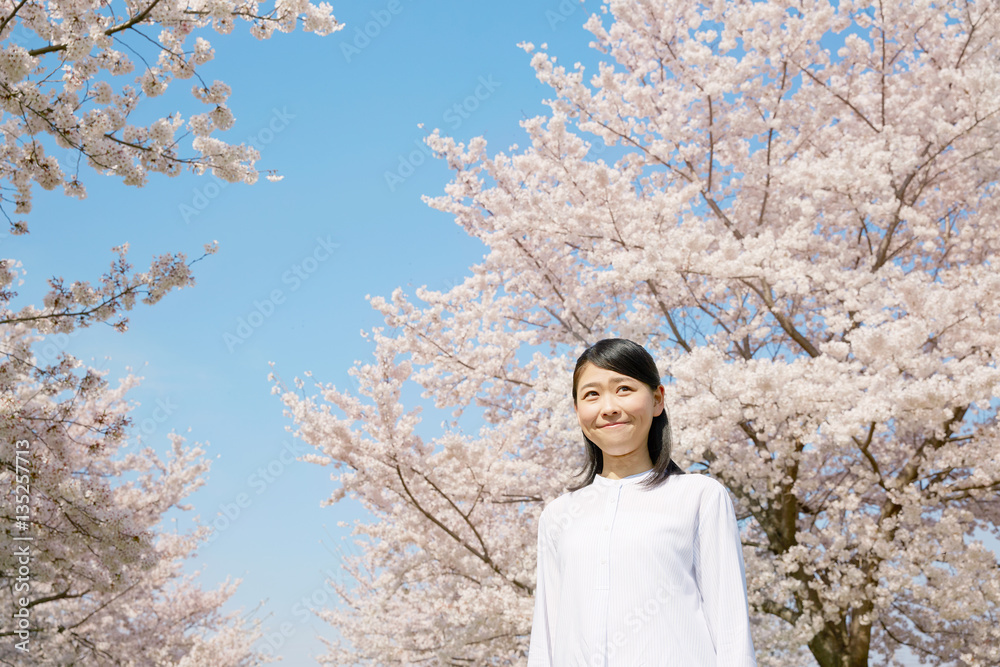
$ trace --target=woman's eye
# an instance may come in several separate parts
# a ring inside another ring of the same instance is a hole
[[[632,387],[626,386],[622,386],[617,390],[620,392],[624,390],[625,391],[631,391],[633,390]]]

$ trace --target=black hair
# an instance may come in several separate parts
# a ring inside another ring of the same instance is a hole
[[[601,340],[586,349],[577,360],[573,376],[572,396],[575,406],[577,399],[577,386],[584,367],[588,363],[600,368],[622,374],[645,384],[655,393],[660,384],[660,375],[653,358],[641,345],[626,339],[612,338]],[[650,489],[662,483],[670,476],[684,473],[671,459],[672,433],[665,405],[663,411],[652,419],[648,436],[647,445],[650,458],[653,464],[653,473],[640,483]],[[603,456],[599,447],[583,434],[587,461],[580,475],[584,478],[580,484],[569,489],[574,491],[591,484],[597,475],[603,471]]]

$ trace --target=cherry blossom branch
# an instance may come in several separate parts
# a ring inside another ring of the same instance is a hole
[[[688,353],[692,352],[692,348],[683,337],[673,319],[669,309],[663,302],[654,284],[650,281],[644,281],[648,287],[666,320],[678,344]]]
[[[116,33],[126,30],[141,22],[147,18],[152,10],[162,1],[160,0],[153,0],[144,10],[130,19],[120,24],[107,29],[103,31],[105,36],[112,36]],[[29,55],[35,57],[46,54],[66,50],[68,46],[67,44],[56,44],[27,51]]]
[[[6,28],[10,21],[14,19],[17,15],[19,10],[26,4],[27,0],[21,0],[14,8],[11,13],[11,14],[4,18],[4,19],[0,24],[0,35],[3,31]]]
[[[769,311],[775,318],[786,333],[810,356],[815,358],[820,356],[819,350],[806,338],[798,330],[784,312],[776,308],[772,290],[766,280],[761,280],[760,287],[749,281],[743,280],[742,282],[759,296]]]
[[[507,578],[499,567],[487,554],[479,551],[442,522],[427,510],[423,506],[414,496],[405,481],[400,467],[396,464],[394,468],[404,491],[410,502],[422,515],[443,531],[464,548],[489,567],[496,573],[520,589],[530,593],[533,589],[522,582],[511,578]]]
[[[830,88],[828,84],[818,78],[806,67],[804,67],[798,63],[792,62],[796,67],[822,88],[830,93],[853,111],[855,115],[873,130],[878,135],[879,129],[875,127],[873,123],[852,103],[846,98]]]

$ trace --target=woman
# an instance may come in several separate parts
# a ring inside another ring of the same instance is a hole
[[[655,362],[643,347],[625,339],[606,339],[588,348],[578,359],[573,378],[573,403],[585,440],[588,457],[584,483],[548,504],[539,521],[537,580],[528,667],[752,667],[756,665],[750,632],[743,559],[734,510],[726,488],[707,476],[683,473],[670,459],[671,433],[664,406],[664,391]]]

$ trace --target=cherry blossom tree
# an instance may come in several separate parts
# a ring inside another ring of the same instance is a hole
[[[845,666],[900,663],[903,646],[928,664],[994,665],[1000,663],[1000,567],[982,537],[1000,535],[1000,468],[997,408],[1000,391],[1000,274],[996,269],[1000,225],[1000,10],[993,0],[610,0],[586,24],[603,61],[593,74],[524,43],[538,78],[553,88],[548,115],[523,121],[529,145],[491,154],[482,137],[464,143],[432,133],[427,143],[455,172],[444,196],[427,199],[485,245],[485,258],[454,288],[371,298],[387,325],[371,332],[375,361],[355,366],[356,391],[318,384],[315,395],[274,382],[299,437],[318,448],[311,460],[340,468],[330,503],[350,495],[376,517],[354,528],[364,553],[348,563],[357,584],[343,590],[344,604],[325,613],[345,639],[329,644],[329,664],[523,664],[530,625],[537,515],[545,503],[565,490],[584,461],[570,400],[571,365],[584,347],[606,336],[623,336],[647,345],[661,364],[678,441],[674,456],[689,472],[713,475],[730,489],[740,518],[759,664]],[[440,427],[420,423],[420,408],[451,411]]]
[[[128,392],[138,381],[129,375],[112,387],[102,372],[86,367],[67,353],[37,358],[37,342],[50,341],[90,324],[107,323],[125,329],[125,313],[139,301],[154,303],[172,289],[192,284],[190,264],[182,254],[161,257],[148,272],[133,273],[121,247],[119,257],[97,287],[53,279],[42,308],[27,306],[15,312],[10,308],[21,273],[13,260],[0,261],[0,482],[5,490],[0,508],[4,523],[0,567],[0,605],[7,620],[0,632],[0,664],[129,664],[183,665],[191,667],[256,664],[264,660],[251,647],[260,635],[256,625],[236,614],[219,611],[239,582],[226,581],[218,590],[205,591],[181,568],[210,530],[194,522],[192,530],[179,531],[164,525],[167,513],[190,509],[183,500],[203,483],[209,466],[201,446],[188,447],[180,436],[170,433],[171,449],[165,456],[131,447]]]
[[[204,591],[181,569],[209,532],[195,521],[191,530],[168,530],[163,522],[188,508],[183,500],[203,483],[209,466],[201,448],[172,433],[167,454],[131,447],[128,392],[138,381],[130,375],[115,384],[66,353],[40,360],[37,349],[91,324],[108,324],[122,332],[128,328],[128,312],[139,303],[154,304],[171,291],[195,284],[190,263],[182,252],[157,256],[146,271],[134,271],[123,243],[110,269],[96,284],[53,278],[41,304],[15,307],[21,267],[14,258],[0,258],[0,480],[3,486],[4,547],[0,559],[0,607],[9,621],[0,630],[0,664],[148,664],[196,667],[255,664],[264,660],[251,646],[260,635],[257,624],[219,610],[239,583],[228,581],[215,591]],[[278,0],[271,6],[234,0],[128,0],[124,3],[65,0],[2,0],[0,6],[0,207],[14,234],[28,233],[27,222],[10,217],[30,214],[33,186],[85,198],[83,164],[132,186],[145,186],[150,172],[175,176],[186,168],[200,174],[209,171],[227,181],[256,182],[258,153],[252,146],[228,144],[217,136],[235,124],[226,83],[205,81],[200,74],[216,54],[206,35],[229,33],[242,21],[259,40],[297,28],[324,36],[341,28],[326,2]],[[170,83],[191,78],[191,93],[205,111],[186,118],[177,111],[164,116],[155,97],[171,98]],[[205,254],[215,253],[215,243],[205,246]]]
[[[52,190],[61,187],[67,195],[83,198],[86,193],[80,170],[82,162],[101,173],[119,177],[126,185],[143,186],[151,172],[177,176],[185,167],[202,174],[207,170],[227,181],[255,182],[259,174],[253,165],[260,154],[252,146],[228,144],[216,135],[234,125],[234,115],[226,103],[232,89],[221,81],[206,82],[198,71],[216,55],[206,33],[230,33],[238,22],[246,22],[255,38],[268,39],[275,31],[292,32],[300,23],[303,30],[325,36],[343,27],[331,14],[331,5],[303,0],[276,0],[270,8],[251,0],[132,0],[96,3],[73,0],[3,0],[0,4],[0,122],[4,131],[0,150],[0,210],[10,217],[3,204],[13,204],[15,216],[30,213],[33,185]],[[206,109],[185,119],[178,111],[150,120],[147,99],[164,95],[172,82],[193,78],[191,93]],[[23,220],[11,220],[14,233],[23,233],[28,228]],[[69,157],[59,160],[57,147]]]

